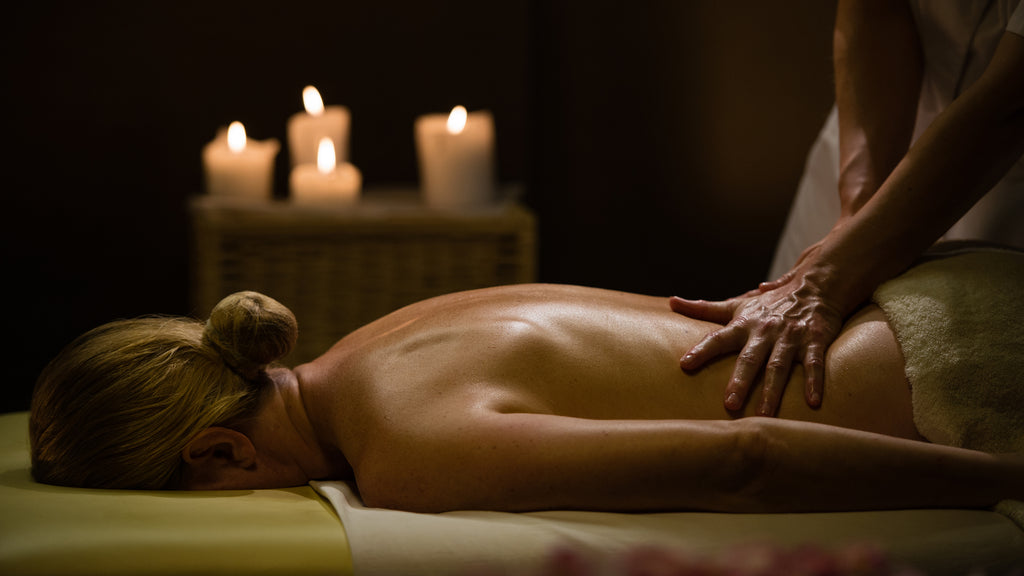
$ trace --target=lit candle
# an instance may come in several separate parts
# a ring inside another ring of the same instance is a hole
[[[440,209],[469,209],[483,207],[494,203],[496,199],[494,124],[492,114],[487,111],[467,112],[463,106],[456,106],[447,117],[443,114],[430,114],[418,117],[415,122],[415,138],[422,186],[425,200],[429,206]]]
[[[324,137],[319,141],[316,165],[302,164],[293,168],[290,179],[292,199],[298,203],[321,204],[352,204],[358,199],[362,181],[361,174],[357,168],[349,163],[336,164],[336,153],[331,138]]]
[[[304,112],[298,112],[289,119],[287,126],[288,142],[292,166],[303,164],[316,164],[318,155],[318,144],[322,138],[330,138],[335,148],[335,162],[339,165],[349,160],[348,149],[350,125],[350,114],[348,108],[341,106],[329,106],[325,108],[319,91],[314,86],[307,86],[303,91]]]
[[[244,126],[238,121],[232,123],[226,131],[222,127],[215,138],[205,146],[202,153],[207,192],[211,195],[244,198],[268,199],[272,197],[274,160],[280,146],[276,138],[262,141],[247,139]]]

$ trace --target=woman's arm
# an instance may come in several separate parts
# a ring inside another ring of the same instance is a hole
[[[999,456],[822,425],[763,418],[750,418],[733,421],[613,421],[580,419],[549,415],[483,413],[464,422],[441,424],[402,435],[381,435],[371,457],[357,469],[357,483],[367,505],[428,512],[462,509],[508,510],[577,509],[618,511],[697,510],[740,512],[823,511],[923,507],[977,507],[991,505],[1004,498],[1024,496],[1024,461],[1019,457]]]

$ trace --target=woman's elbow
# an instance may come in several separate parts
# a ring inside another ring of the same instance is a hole
[[[725,500],[725,511],[758,513],[779,511],[779,507],[769,489],[772,484],[773,471],[777,463],[772,458],[778,451],[779,438],[771,430],[775,419],[764,417],[749,417],[735,421],[736,431],[734,458],[727,472],[727,478],[723,484],[729,488]]]

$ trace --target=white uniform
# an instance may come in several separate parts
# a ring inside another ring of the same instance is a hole
[[[915,140],[952,100],[978,79],[987,66],[1004,31],[1024,36],[1024,4],[1018,0],[911,0],[911,6],[923,51],[925,65],[914,135]],[[799,187],[775,252],[768,279],[777,278],[790,269],[805,249],[825,236],[840,215],[838,188],[839,141],[837,112],[834,107],[809,154]],[[1024,157],[1011,168],[1006,176],[945,234],[946,239],[983,239],[1024,249]]]

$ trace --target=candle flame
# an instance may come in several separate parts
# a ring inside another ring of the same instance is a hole
[[[241,122],[235,121],[229,125],[227,136],[228,147],[232,152],[239,153],[245,149],[246,145],[246,133],[244,127]]]
[[[459,134],[464,130],[467,119],[467,111],[465,107],[458,105],[453,108],[447,120],[447,128],[449,133],[454,134]]]
[[[319,172],[323,174],[328,174],[335,170],[336,165],[335,148],[333,142],[330,138],[324,137],[319,140],[317,158],[317,167]]]
[[[323,100],[319,92],[315,87],[310,85],[305,87],[303,90],[303,101],[306,112],[314,116],[319,116],[323,114],[324,110]]]

